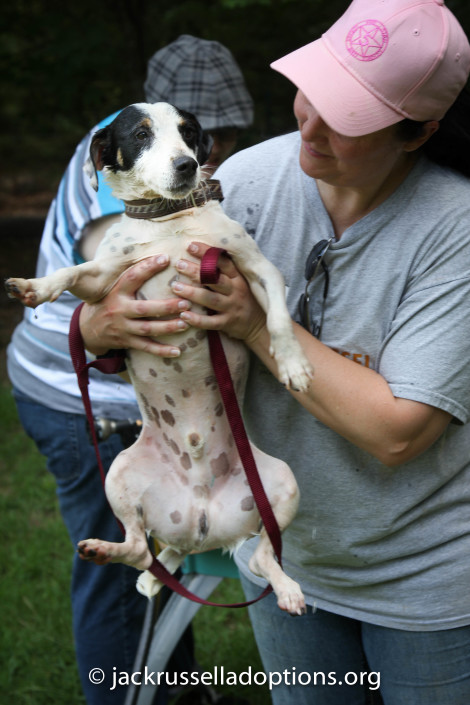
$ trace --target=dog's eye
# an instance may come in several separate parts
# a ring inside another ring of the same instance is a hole
[[[149,135],[147,131],[145,130],[139,130],[135,135],[137,140],[142,141],[143,141],[148,138]]]
[[[196,132],[195,128],[189,125],[183,125],[181,128],[181,134],[183,138],[184,139],[188,141],[189,141],[195,138],[196,134]]]

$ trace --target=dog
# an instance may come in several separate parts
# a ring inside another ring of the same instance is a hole
[[[136,589],[151,598],[162,586],[148,570],[152,561],[147,533],[166,546],[157,557],[173,574],[190,552],[221,548],[232,552],[248,538],[261,534],[249,568],[272,585],[280,608],[296,615],[305,611],[305,601],[299,585],[285,574],[275,557],[266,530],[260,526],[260,517],[238,454],[211,365],[206,331],[191,329],[164,337],[164,341],[181,349],[179,358],[161,358],[139,350],[129,350],[126,362],[144,424],[137,442],[116,457],[107,475],[105,489],[112,509],[125,528],[125,540],[120,544],[92,538],[78,542],[80,557],[101,564],[120,561],[142,571]],[[210,153],[210,142],[194,116],[166,103],[137,103],[123,109],[111,124],[95,133],[92,139],[88,172],[95,190],[98,186],[97,171],[101,171],[116,197],[125,200],[126,210],[137,218],[124,213],[120,222],[110,227],[92,260],[39,279],[10,278],[6,283],[8,294],[31,308],[56,299],[65,289],[90,304],[103,298],[126,269],[144,258],[164,252],[170,256],[170,265],[187,255],[186,247],[195,240],[227,250],[266,313],[271,346],[281,381],[290,388],[306,391],[313,372],[293,332],[292,323],[285,304],[284,283],[281,273],[263,256],[254,241],[240,225],[226,216],[218,200],[207,198],[201,168]],[[253,456],[281,532],[289,525],[297,511],[300,490],[287,463],[267,455],[252,445]],[[242,342],[220,335],[241,407],[248,367],[248,352]],[[138,294],[145,299],[174,298],[170,286],[176,275],[170,268],[148,280]],[[183,208],[160,216],[162,206]],[[193,205],[202,188],[203,205]]]

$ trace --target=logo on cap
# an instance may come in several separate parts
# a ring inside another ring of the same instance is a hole
[[[372,61],[380,57],[387,47],[389,36],[386,28],[382,23],[377,20],[364,20],[353,26],[346,37],[346,46],[350,54],[355,58],[361,61]]]

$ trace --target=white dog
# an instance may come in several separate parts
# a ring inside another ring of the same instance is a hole
[[[127,530],[122,544],[90,539],[79,542],[80,556],[98,563],[123,562],[146,572],[139,577],[138,589],[150,597],[162,587],[148,570],[152,559],[145,532],[167,545],[158,558],[173,573],[188,553],[221,547],[230,551],[260,530],[260,518],[236,449],[210,362],[206,332],[190,328],[182,333],[167,336],[164,341],[182,349],[178,359],[160,358],[142,351],[129,350],[126,366],[135,389],[143,421],[143,429],[136,443],[116,458],[106,478],[106,493],[114,512]],[[97,188],[96,170],[102,170],[116,197],[125,200],[127,213],[107,231],[93,261],[63,269],[41,279],[9,279],[6,286],[10,295],[33,307],[56,298],[66,289],[86,302],[96,302],[105,296],[128,267],[148,256],[166,252],[172,264],[186,255],[189,242],[200,241],[225,249],[249,283],[251,289],[266,312],[272,352],[278,367],[280,381],[294,389],[305,390],[313,373],[293,333],[292,323],[285,305],[283,278],[240,225],[228,218],[211,192],[218,182],[201,183],[201,166],[209,155],[210,143],[193,116],[165,103],[131,105],[123,110],[110,125],[96,133],[91,145],[92,181]],[[298,487],[290,469],[283,461],[270,457],[252,446],[258,470],[281,531],[292,521],[298,506]],[[300,615],[306,606],[299,585],[285,574],[276,559],[264,527],[249,567],[271,584],[282,609]],[[221,336],[241,406],[247,370],[247,350],[239,341]],[[174,297],[170,287],[175,275],[166,270],[149,280],[141,289],[141,296],[152,300]]]

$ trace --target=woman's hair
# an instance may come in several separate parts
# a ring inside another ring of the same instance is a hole
[[[441,121],[439,129],[426,142],[421,149],[429,159],[442,166],[449,167],[458,171],[470,178],[470,93],[464,89]],[[410,140],[420,136],[425,123],[406,119],[397,123],[400,139]]]

